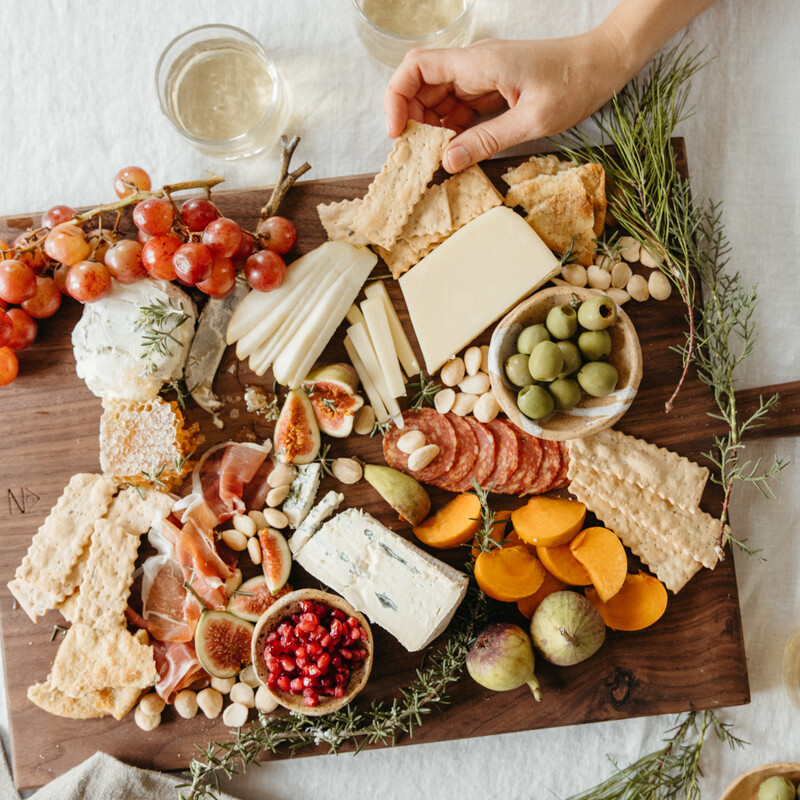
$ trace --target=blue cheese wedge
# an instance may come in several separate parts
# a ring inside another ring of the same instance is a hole
[[[295,556],[314,535],[322,523],[332,515],[344,499],[344,495],[330,490],[323,498],[307,515],[288,542],[291,553]]]
[[[283,504],[282,509],[288,520],[291,527],[297,529],[307,516],[315,500],[321,477],[321,465],[318,461],[303,465],[298,465],[297,474],[291,485],[290,491]]]
[[[423,551],[386,527],[366,512],[352,507],[329,520],[294,553],[295,559],[304,569],[342,595],[355,607],[398,639],[405,648],[411,652],[423,649],[445,629],[465,595],[468,583],[467,576]]]

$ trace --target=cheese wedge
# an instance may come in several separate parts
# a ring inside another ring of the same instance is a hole
[[[453,355],[459,352],[488,327],[524,298],[559,272],[559,262],[525,220],[510,208],[498,207],[483,214],[463,227],[401,277],[399,281],[429,374],[433,374]]]

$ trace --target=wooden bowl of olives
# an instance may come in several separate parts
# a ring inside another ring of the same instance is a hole
[[[503,411],[516,426],[536,437],[562,441],[586,436],[609,427],[626,412],[635,397],[642,375],[642,353],[632,321],[616,303],[600,291],[574,287],[552,287],[536,293],[510,311],[495,328],[490,342],[489,369],[492,391]]]

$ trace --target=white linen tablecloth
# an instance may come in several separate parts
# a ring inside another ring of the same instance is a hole
[[[203,157],[182,141],[160,114],[154,91],[154,68],[161,50],[177,33],[203,23],[223,22],[244,28],[264,43],[291,89],[295,131],[303,138],[297,157],[313,164],[309,179],[378,171],[389,150],[380,100],[391,70],[370,58],[355,35],[349,0],[171,0],[143,0],[126,4],[85,0],[4,0],[0,6],[2,99],[0,110],[0,214],[43,210],[59,202],[77,206],[113,199],[112,178],[121,165],[142,164],[158,184],[200,176],[208,168],[224,174],[230,188],[271,184],[279,163],[273,152],[236,163]],[[759,350],[741,369],[740,386],[756,386],[800,379],[797,240],[800,229],[798,130],[800,126],[800,4],[792,0],[761,2],[721,0],[688,28],[690,37],[713,60],[694,78],[691,98],[696,113],[677,130],[685,138],[694,193],[723,202],[727,233],[733,246],[730,268],[760,287]],[[483,786],[508,799],[567,795],[589,787],[613,769],[606,755],[623,765],[658,747],[673,718],[658,717],[425,745],[270,763],[225,787],[242,798],[309,800],[324,795],[402,800],[428,794],[444,799],[478,796]],[[800,478],[798,441],[780,439],[747,446],[750,457],[771,460],[774,453],[792,461],[770,502],[746,487],[735,498],[731,516],[738,536],[763,551],[767,563],[735,555],[753,702],[718,714],[751,744],[735,754],[710,741],[703,758],[703,798],[715,799],[738,773],[765,762],[800,760],[800,712],[789,705],[780,683],[780,658],[785,638],[800,624],[800,541],[798,534],[800,503],[793,491]],[[614,0],[476,0],[476,37],[543,38],[580,32],[598,23],[613,8]],[[0,692],[0,733],[9,745],[4,690]]]

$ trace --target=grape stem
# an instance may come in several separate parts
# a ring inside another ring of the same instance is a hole
[[[284,134],[281,138],[281,149],[282,153],[280,171],[278,181],[275,185],[268,201],[260,212],[262,220],[276,215],[287,192],[296,181],[311,168],[309,163],[305,162],[293,172],[289,172],[289,168],[292,157],[300,141],[300,137],[294,136],[291,141]]]

